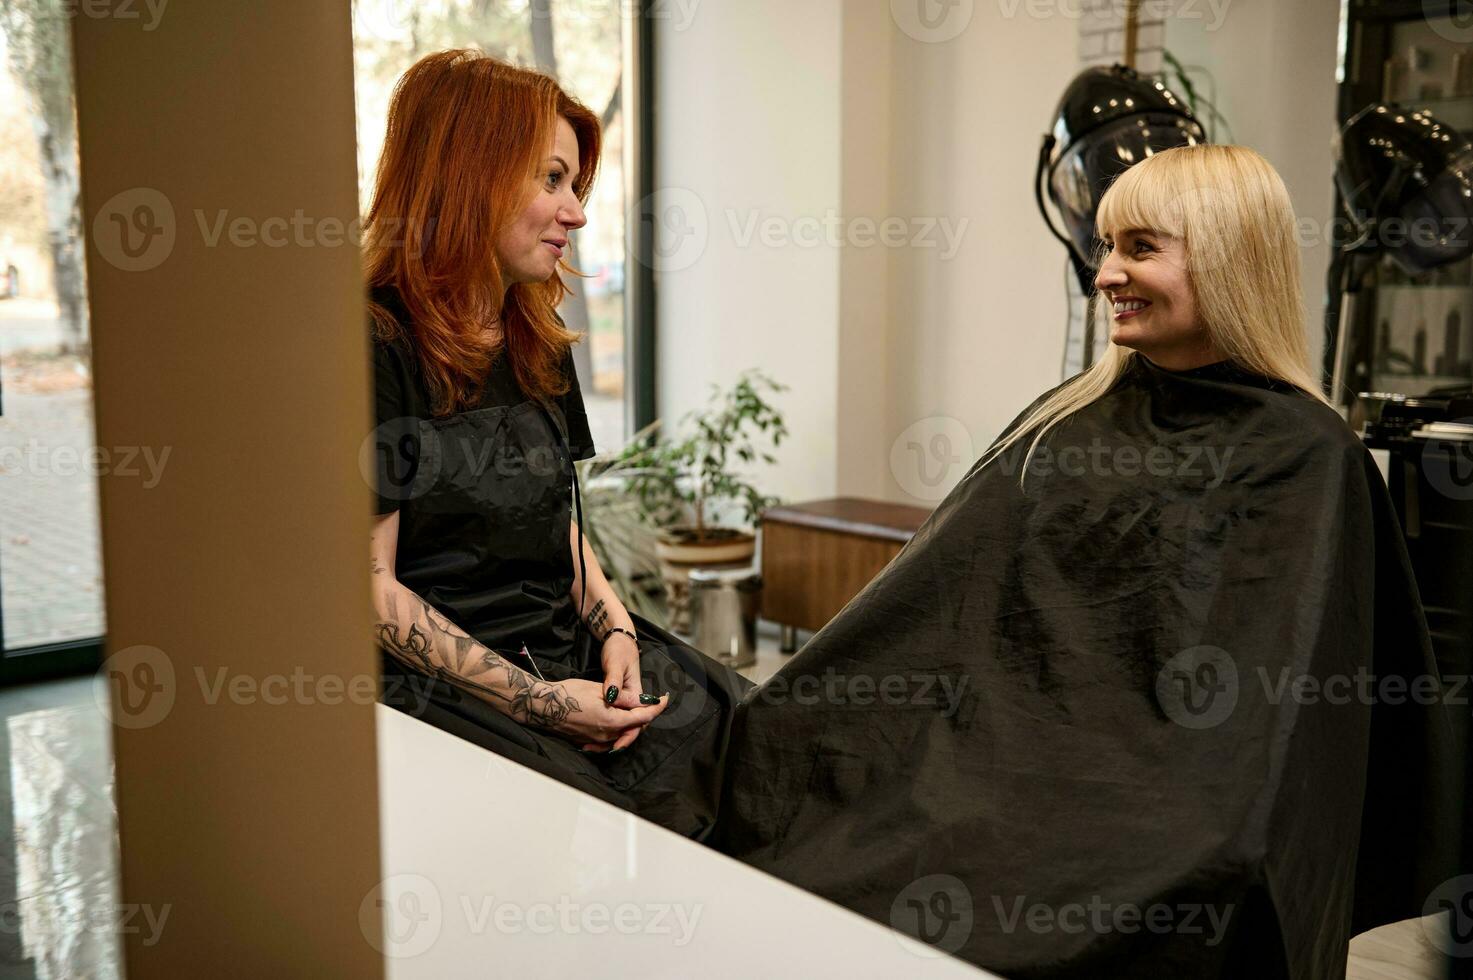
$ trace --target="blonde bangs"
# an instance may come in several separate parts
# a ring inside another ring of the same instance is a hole
[[[1156,152],[1118,176],[1103,196],[1096,213],[1096,235],[1112,237],[1131,229],[1149,230],[1181,240],[1186,252],[1188,280],[1197,305],[1200,326],[1230,359],[1244,368],[1291,385],[1323,403],[1329,404],[1310,361],[1295,216],[1286,187],[1272,165],[1253,149],[1232,145],[1198,144]],[[1029,459],[1049,430],[1109,392],[1129,368],[1138,352],[1110,343],[1100,361],[1059,388],[991,448],[968,474],[969,478],[1016,443],[1030,436]],[[1109,250],[1101,246],[1095,257],[1095,269],[1104,262]],[[1110,330],[1108,311],[1100,311],[1102,330]]]
[[[1177,186],[1181,170],[1175,167],[1150,167],[1150,161],[1162,154],[1152,154],[1146,160],[1122,173],[1109,188],[1098,207],[1095,226],[1096,235],[1103,239],[1131,229],[1150,230],[1177,238],[1185,238],[1187,231],[1179,203],[1182,197],[1181,188]],[[1100,248],[1095,257],[1095,269],[1103,260],[1105,250]]]

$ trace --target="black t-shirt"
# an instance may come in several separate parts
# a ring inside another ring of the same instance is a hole
[[[415,355],[405,340],[387,343],[375,338],[373,342],[375,381],[376,425],[381,426],[403,418],[429,419],[433,418],[432,401]],[[563,361],[562,370],[570,384],[569,391],[553,400],[565,423],[568,442],[577,461],[595,456],[595,449],[570,348]],[[517,381],[507,356],[501,354],[493,363],[480,401],[474,409],[516,405],[530,400]],[[380,287],[372,291],[372,298],[407,326],[408,316],[396,288]],[[382,516],[399,508],[400,497],[376,493],[376,513]]]
[[[496,357],[477,405],[446,417],[433,417],[429,392],[410,344],[402,338],[392,342],[374,341],[376,428],[372,447],[378,514],[400,513],[395,573],[398,580],[484,644],[501,653],[524,645],[544,657],[560,659],[571,651],[577,617],[569,592],[574,579],[570,544],[573,462],[595,454],[570,351],[561,366],[571,385],[567,393],[544,403],[528,397],[519,384],[504,352]],[[377,290],[372,297],[406,324],[408,316],[395,290]]]

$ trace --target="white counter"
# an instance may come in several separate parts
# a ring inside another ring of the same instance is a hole
[[[363,902],[360,915],[369,925],[382,910],[387,976],[393,980],[449,980],[462,977],[587,978],[918,977],[970,980],[992,976],[905,936],[383,705],[377,706],[384,884]]]

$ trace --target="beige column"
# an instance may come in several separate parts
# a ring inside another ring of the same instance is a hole
[[[102,478],[101,498],[124,904],[168,912],[158,942],[146,946],[147,931],[124,934],[129,979],[200,977],[377,977],[383,975],[373,914],[361,925],[359,910],[379,878],[379,853],[366,545],[371,507],[355,460],[369,420],[369,389],[358,255],[344,227],[356,214],[353,82],[349,0],[63,4],[72,16],[94,352],[97,442],[101,448],[143,447],[165,461],[156,483],[117,475]]]

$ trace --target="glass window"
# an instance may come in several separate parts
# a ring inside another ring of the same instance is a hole
[[[122,465],[123,450],[109,451],[95,446],[74,98],[70,52],[70,21],[43,4],[0,3],[0,280],[0,650],[0,680],[24,650],[96,640],[105,632],[98,510],[98,474]]]

